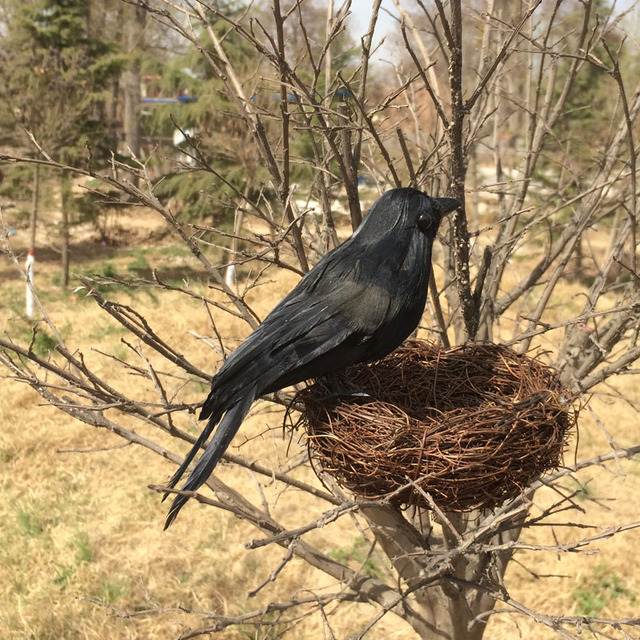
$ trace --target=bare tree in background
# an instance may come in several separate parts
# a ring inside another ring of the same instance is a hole
[[[434,195],[450,195],[466,202],[445,232],[444,272],[433,279],[424,329],[446,346],[472,339],[506,343],[523,353],[541,347],[551,351],[567,385],[586,396],[617,374],[628,372],[639,356],[640,304],[636,254],[637,197],[637,116],[640,109],[640,84],[630,65],[640,54],[623,32],[624,15],[592,1],[449,3],[394,2],[399,16],[397,31],[405,49],[381,91],[370,70],[381,3],[374,1],[368,31],[360,42],[360,61],[352,68],[340,68],[330,54],[344,31],[349,2],[334,7],[321,48],[309,39],[300,5],[273,1],[271,20],[233,19],[204,2],[138,2],[148,14],[199,48],[220,79],[268,172],[276,201],[234,190],[242,217],[270,230],[267,235],[236,228],[245,250],[235,254],[238,263],[272,265],[302,274],[336,242],[335,195],[341,195],[354,228],[362,218],[358,176],[371,175],[377,190],[412,184]],[[612,441],[610,450],[562,469],[527,488],[520,497],[494,510],[466,514],[401,512],[380,501],[362,501],[300,481],[293,470],[275,470],[227,452],[225,459],[304,495],[325,510],[314,521],[289,529],[278,519],[278,509],[252,502],[214,476],[207,482],[216,498],[195,497],[250,522],[265,535],[251,546],[278,544],[287,553],[266,584],[296,555],[341,585],[335,592],[299,597],[235,617],[211,614],[186,637],[195,637],[254,620],[263,626],[296,624],[297,615],[317,613],[331,630],[326,605],[347,601],[375,603],[380,611],[353,637],[361,638],[388,612],[403,617],[421,638],[480,639],[497,601],[508,612],[528,616],[565,638],[577,638],[585,628],[606,637],[629,638],[640,622],[542,614],[513,599],[502,579],[513,554],[523,548],[556,553],[571,552],[640,525],[633,521],[547,548],[519,543],[520,533],[577,506],[564,480],[592,466],[638,455],[640,444],[624,447]],[[185,354],[185,344],[170,344],[133,309],[102,296],[91,279],[83,284],[100,306],[146,346],[135,348],[138,365],[120,363],[146,378],[158,394],[155,404],[142,402],[136,389],[115,389],[60,339],[56,356],[46,360],[8,337],[0,338],[0,359],[15,377],[33,386],[47,401],[88,424],[103,427],[179,464],[180,439],[193,444],[183,414],[197,407],[167,393],[174,385],[171,376],[208,382],[211,371],[201,371]],[[122,177],[129,168],[114,164],[113,171],[97,177],[135,201],[159,212],[207,273],[216,292],[210,295],[165,284],[160,276],[140,284],[175,291],[201,301],[210,317],[216,348],[223,353],[228,349],[216,328],[216,315],[229,312],[254,328],[259,318],[243,295],[257,283],[251,275],[235,289],[226,284],[223,264],[211,264],[202,246],[215,230],[186,228],[156,197],[143,165],[134,175],[141,185]],[[307,533],[349,513],[365,526],[372,553],[381,548],[386,559],[384,575],[372,575],[332,559],[304,539]],[[261,76],[240,77],[212,23],[220,21],[251,47],[260,62]],[[591,107],[583,103],[585,78],[608,97],[597,127],[587,128],[581,118]],[[584,302],[578,315],[564,318],[556,285],[570,277]],[[509,262],[533,247],[539,253],[535,266],[522,279],[512,280]],[[532,495],[543,484],[555,486],[558,499],[541,514],[531,514]],[[301,163],[314,170],[309,184],[293,186],[292,169]],[[193,154],[201,171],[219,172],[207,162],[206,150],[194,143]],[[595,226],[609,243],[596,247],[591,231]],[[279,95],[278,101],[259,102],[260,92]],[[285,41],[286,29],[299,35],[295,42]],[[3,155],[2,161],[29,161]],[[75,166],[77,175],[95,175]],[[318,202],[315,212],[303,204]]]
[[[84,157],[88,147],[104,141],[106,132],[102,117],[96,112],[106,83],[118,73],[121,65],[114,53],[111,43],[102,39],[102,33],[91,33],[90,6],[83,2],[68,2],[62,6],[55,3],[18,3],[7,1],[1,7],[4,19],[2,33],[3,51],[0,72],[0,125],[13,148],[27,144],[40,157],[54,158],[62,164]],[[66,288],[69,277],[69,240],[74,202],[70,174],[63,172],[60,178],[60,220],[61,288]],[[31,249],[35,248],[41,177],[38,169],[34,169],[32,188],[31,233]]]

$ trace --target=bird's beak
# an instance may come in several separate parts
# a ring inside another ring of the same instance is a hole
[[[444,215],[445,215],[461,207],[463,205],[457,199],[449,198],[435,198],[441,207]]]

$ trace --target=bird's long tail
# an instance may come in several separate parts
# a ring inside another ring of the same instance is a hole
[[[207,441],[221,416],[221,412],[210,417],[207,423],[189,452],[180,466],[171,478],[167,486],[170,488],[174,488],[178,483],[193,460],[202,447]],[[165,493],[163,496],[162,501],[163,501],[171,494]]]
[[[182,489],[188,491],[194,491],[204,484],[230,444],[255,399],[253,394],[247,394],[227,411],[218,426],[211,440]],[[177,494],[167,516],[164,529],[166,530],[176,518],[180,510],[187,501],[188,497]],[[210,433],[214,425],[212,415],[202,433]],[[186,463],[192,459],[198,449],[194,447]],[[178,472],[172,480],[174,486],[177,481]],[[183,470],[187,467],[184,463],[179,470]]]

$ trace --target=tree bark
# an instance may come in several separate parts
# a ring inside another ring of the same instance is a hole
[[[127,20],[126,48],[132,57],[129,67],[123,75],[124,103],[124,126],[125,144],[128,150],[135,158],[140,158],[141,146],[140,107],[141,101],[141,62],[138,52],[143,48],[144,30],[146,18],[146,11],[140,7],[130,5]]]
[[[30,217],[30,224],[29,247],[30,251],[34,251],[36,242],[36,234],[39,200],[40,172],[40,164],[34,164],[34,170],[32,188],[32,205]]]
[[[61,203],[61,272],[60,285],[63,290],[68,286],[69,280],[69,210],[71,198],[71,184],[69,174],[63,171],[60,175]]]

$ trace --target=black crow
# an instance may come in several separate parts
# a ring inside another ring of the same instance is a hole
[[[207,479],[231,442],[253,402],[261,396],[305,380],[337,372],[353,364],[378,359],[388,354],[403,342],[417,326],[424,310],[430,276],[432,246],[443,215],[460,207],[460,202],[450,198],[433,198],[414,188],[398,188],[386,192],[375,203],[362,223],[349,239],[323,257],[273,310],[256,330],[228,358],[212,380],[210,392],[201,410],[200,419],[208,419],[206,426],[168,485],[174,488],[217,424],[217,429],[183,488],[190,491],[197,490]],[[177,495],[166,519],[165,529],[171,524],[187,500],[185,496]]]

